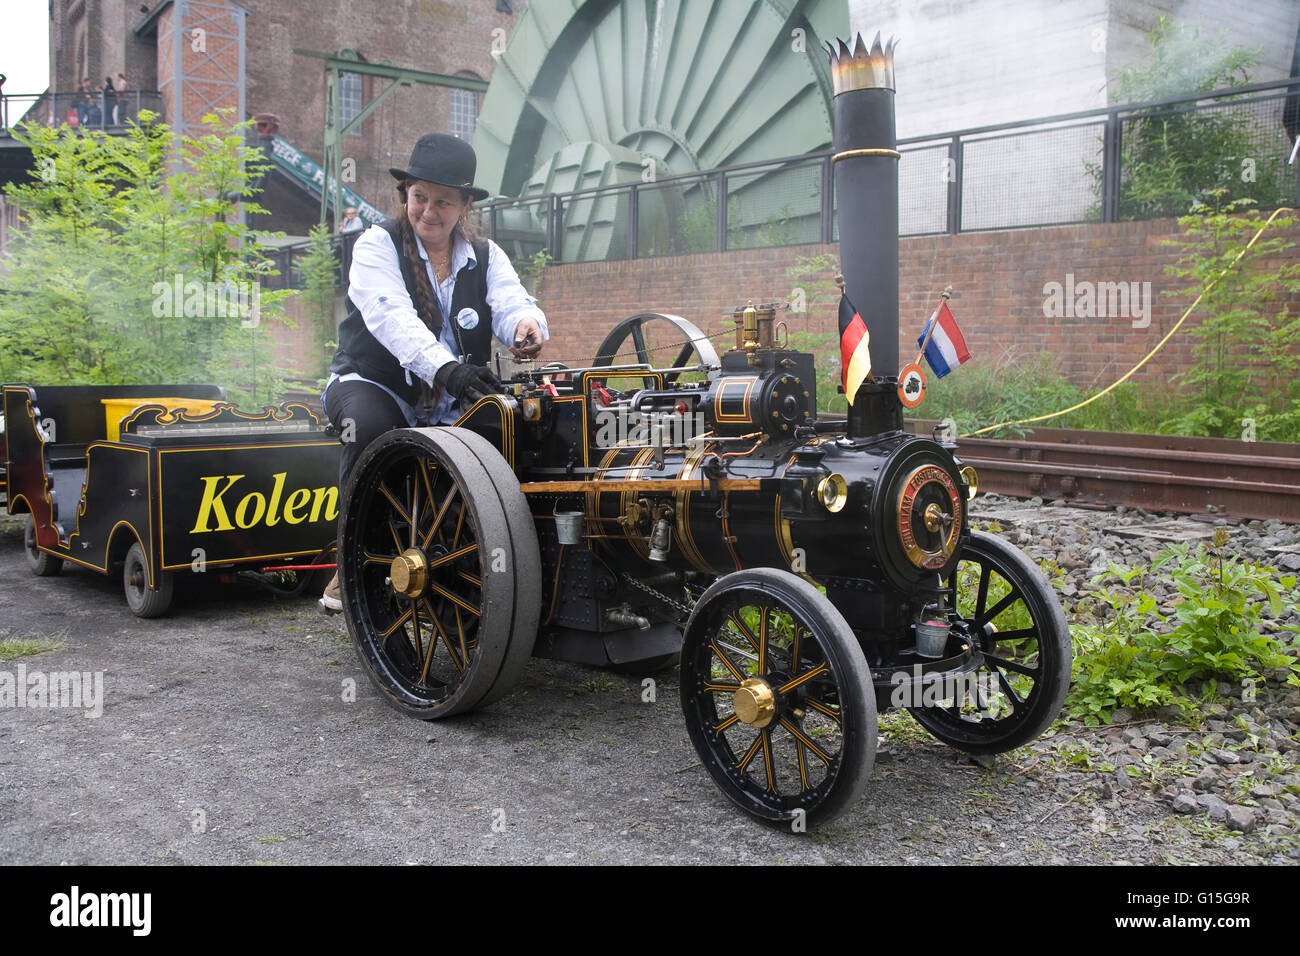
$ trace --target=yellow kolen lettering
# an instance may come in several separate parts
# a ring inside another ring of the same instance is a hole
[[[266,510],[266,497],[259,492],[252,492],[242,499],[237,507],[235,515],[236,522],[240,528],[246,529],[258,524],[261,520]],[[256,511],[251,519],[245,518],[250,501],[254,503]]]
[[[320,488],[313,489],[313,496],[312,509],[310,515],[310,521],[314,523],[320,520],[322,506],[325,510],[324,521],[335,521],[338,516],[337,502],[338,498],[338,487]]]
[[[267,516],[266,523],[269,528],[280,522],[277,513],[286,477],[285,471],[273,475],[274,482],[269,503],[267,507]]]
[[[300,509],[305,509],[311,498],[311,491],[306,488],[301,488],[292,492],[286,500],[283,513],[285,522],[291,524],[301,523],[307,515],[295,513]]]
[[[228,475],[226,476],[205,476],[200,479],[204,484],[204,491],[196,522],[190,533],[207,533],[211,531],[224,531],[235,530],[230,520],[222,499],[224,495],[243,475]],[[209,519],[213,517],[216,521],[216,526],[212,528],[208,527]],[[218,487],[224,479],[224,487]]]

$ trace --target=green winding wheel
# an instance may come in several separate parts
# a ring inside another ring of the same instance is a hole
[[[492,192],[526,198],[616,183],[641,182],[637,243],[642,255],[691,251],[677,246],[711,242],[716,183],[696,181],[656,188],[652,182],[662,177],[828,148],[833,140],[829,68],[819,40],[848,32],[846,0],[719,0],[709,3],[661,0],[556,0],[528,6],[498,60],[474,137],[481,183]],[[737,174],[728,184],[730,241],[740,243],[764,227],[796,233],[813,225],[818,209],[817,168]],[[564,261],[600,258],[626,243],[630,217],[626,198],[580,198],[564,210]],[[543,202],[505,213],[504,229],[518,243],[513,253],[530,254],[545,243]]]

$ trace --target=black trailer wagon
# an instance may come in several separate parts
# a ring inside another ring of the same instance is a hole
[[[137,616],[154,618],[170,608],[175,573],[237,568],[263,570],[297,567],[301,582],[323,561],[335,537],[340,504],[337,477],[339,445],[304,404],[289,404],[250,415],[225,402],[221,387],[210,385],[46,386],[4,385],[4,466],[9,514],[26,514],[25,546],[30,569],[39,576],[58,574],[65,560],[107,574],[121,566],[126,602]]]

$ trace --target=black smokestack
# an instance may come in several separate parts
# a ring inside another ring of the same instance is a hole
[[[879,32],[869,49],[858,33],[851,48],[841,39],[837,47],[829,43],[834,104],[834,187],[837,200],[842,271],[848,298],[866,324],[870,335],[871,375],[876,379],[897,378],[899,366],[898,271],[898,154],[895,124],[893,52],[896,42],[893,38],[882,48]]]

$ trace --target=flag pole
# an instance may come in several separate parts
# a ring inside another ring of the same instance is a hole
[[[925,336],[922,342],[914,364],[919,365],[923,358],[929,342],[933,334],[934,329],[937,324],[938,315],[943,303],[951,298],[952,292],[952,287],[950,284],[940,295],[941,301],[940,306],[936,308],[928,324]]]

